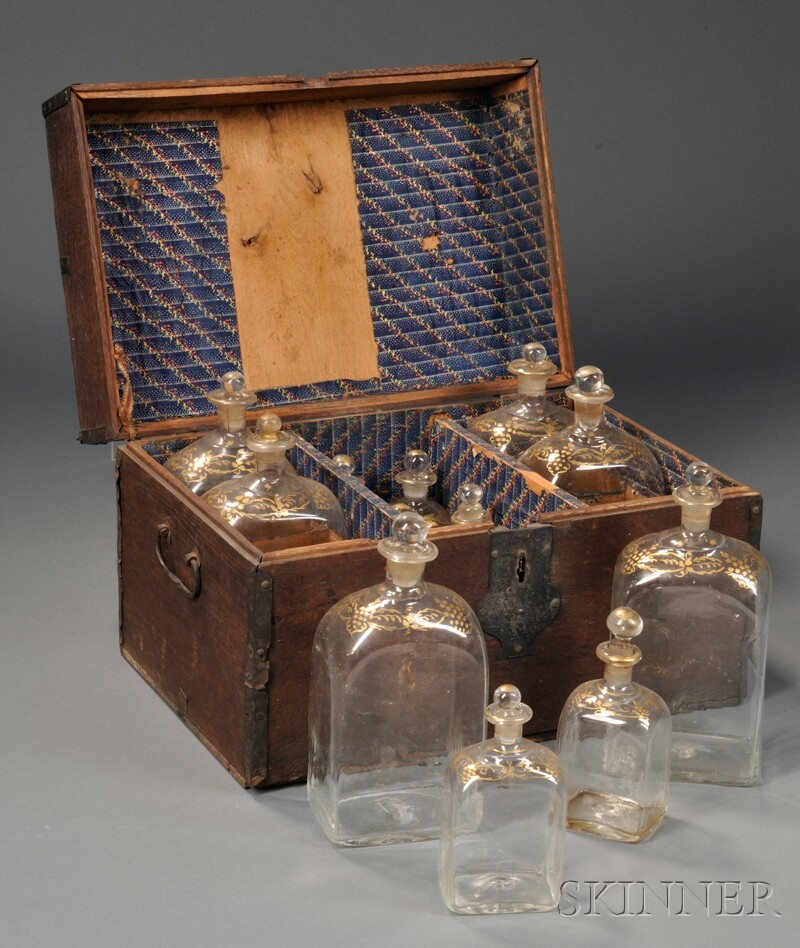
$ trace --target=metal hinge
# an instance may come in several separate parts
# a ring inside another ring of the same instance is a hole
[[[66,87],[44,102],[41,107],[43,115],[46,119],[51,114],[68,103],[72,93],[71,87]]]
[[[549,581],[552,544],[552,526],[542,525],[519,530],[495,530],[491,534],[489,591],[480,602],[477,613],[484,632],[498,639],[502,645],[498,658],[510,658],[531,655],[538,635],[554,621],[560,609],[560,593]]]

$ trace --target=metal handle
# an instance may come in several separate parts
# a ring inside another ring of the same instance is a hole
[[[171,581],[177,586],[179,590],[191,600],[195,599],[199,596],[201,589],[200,558],[197,549],[191,550],[184,559],[185,564],[192,569],[193,577],[193,583],[192,588],[188,587],[167,565],[164,559],[162,548],[164,544],[169,542],[171,533],[171,527],[168,521],[157,525],[156,542],[156,555],[161,566]]]

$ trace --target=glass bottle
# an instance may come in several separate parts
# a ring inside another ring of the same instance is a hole
[[[516,456],[541,439],[571,426],[575,420],[571,411],[550,401],[546,396],[547,381],[558,370],[549,358],[544,344],[534,342],[523,346],[522,358],[513,360],[508,367],[510,372],[517,376],[517,396],[513,401],[497,409],[465,421],[467,428],[491,444],[501,453]]]
[[[486,718],[494,725],[494,737],[460,751],[450,762],[445,779],[439,866],[440,887],[448,910],[461,914],[551,911],[559,902],[563,871],[566,804],[566,787],[558,758],[551,750],[522,736],[523,725],[533,716],[530,708],[521,702],[520,691],[513,685],[501,685],[494,693],[494,702],[485,711]]]
[[[387,560],[386,581],[344,597],[320,621],[313,644],[309,728],[308,796],[313,815],[326,836],[336,845],[363,846],[439,838],[442,782],[448,759],[464,746],[484,737],[482,714],[487,691],[487,656],[482,630],[469,604],[449,589],[423,581],[425,565],[437,556],[437,549],[427,538],[428,526],[418,514],[408,510],[394,518],[391,537],[380,541],[377,549]]]
[[[639,678],[660,692],[673,714],[672,778],[685,781],[746,786],[760,782],[760,727],[765,675],[767,621],[771,574],[763,555],[751,545],[710,529],[711,510],[721,503],[721,495],[713,486],[709,467],[696,461],[686,469],[686,485],[674,489],[673,498],[682,508],[682,525],[659,533],[647,535],[627,545],[616,562],[612,602],[629,605],[641,614],[647,626],[648,647]]]
[[[436,473],[432,470],[430,456],[426,451],[411,449],[404,456],[404,470],[394,478],[401,485],[402,493],[394,497],[389,503],[398,511],[411,510],[421,515],[431,528],[451,524],[450,515],[444,507],[428,495],[431,485],[435,484],[437,479]]]
[[[666,814],[668,795],[671,722],[668,708],[659,695],[632,679],[632,667],[641,660],[641,650],[630,642],[642,632],[643,620],[632,608],[620,607],[610,613],[607,624],[611,634],[610,640],[597,646],[597,655],[605,664],[605,678],[584,683],[572,692],[562,711],[558,728],[557,751],[565,773],[569,800],[567,815],[567,828],[610,839],[633,843],[643,840],[654,832]]]
[[[566,394],[574,400],[575,420],[573,427],[543,439],[521,454],[517,460],[549,481],[587,503],[605,503],[663,494],[664,488],[663,474],[654,456],[644,444],[633,436],[612,427],[603,418],[603,405],[613,398],[614,392],[604,381],[603,373],[595,366],[584,366],[576,371],[574,384],[566,388]]]
[[[240,372],[232,371],[222,376],[219,389],[212,391],[205,397],[217,407],[218,421],[217,430],[201,437],[169,458],[165,465],[168,470],[185,483],[194,493],[200,495],[226,480],[254,471],[255,461],[252,451],[247,447],[246,412],[249,405],[255,401],[256,395],[246,388],[244,376]]]
[[[217,486],[204,495],[204,499],[228,522],[264,551],[285,546],[287,538],[296,538],[299,545],[346,537],[344,514],[338,500],[329,489],[315,481],[297,474],[286,459],[285,454],[296,442],[296,435],[282,429],[278,415],[267,412],[258,418],[255,430],[246,441],[255,458],[255,471]]]

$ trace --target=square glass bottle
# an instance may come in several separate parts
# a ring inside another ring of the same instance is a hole
[[[668,707],[655,692],[632,680],[632,667],[640,661],[642,652],[629,641],[642,632],[642,618],[633,609],[622,607],[611,612],[607,622],[612,637],[598,646],[597,655],[605,664],[605,678],[584,683],[574,690],[565,704],[558,726],[557,752],[564,768],[569,799],[567,817],[568,828],[614,840],[636,843],[652,834],[665,817],[668,799],[671,722]]]
[[[495,729],[492,739],[466,748],[454,756],[447,769],[444,789],[439,870],[440,888],[449,911],[460,914],[488,914],[551,911],[558,904],[563,871],[566,800],[566,788],[558,758],[548,748],[522,737],[523,724],[533,716],[530,708],[521,702],[520,691],[514,685],[502,685],[494,692],[494,701],[484,713]]]

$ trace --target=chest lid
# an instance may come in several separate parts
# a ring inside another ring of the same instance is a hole
[[[90,442],[194,428],[215,411],[207,396],[227,371],[241,370],[263,406],[279,406],[285,418],[339,414],[492,395],[515,387],[506,367],[528,341],[542,341],[559,371],[552,384],[568,382],[574,367],[545,123],[536,62],[524,61],[327,75],[323,80],[289,76],[167,84],[71,86],[44,104],[59,247],[73,352],[82,440]]]

